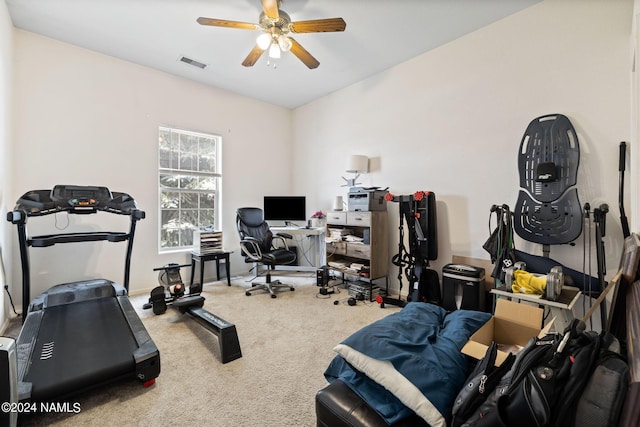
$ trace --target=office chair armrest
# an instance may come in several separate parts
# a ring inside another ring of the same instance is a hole
[[[293,237],[291,234],[279,232],[273,235],[273,237],[279,237],[287,239],[293,239]]]
[[[275,243],[275,241],[279,241],[281,242],[284,249],[289,250],[288,244],[287,243],[287,239],[292,239],[293,237],[292,235],[285,233],[274,233],[272,237],[272,245],[273,249],[278,247]]]
[[[240,240],[241,251],[245,257],[255,261],[260,261],[262,258],[262,252],[259,245],[259,240],[251,237],[247,237],[247,238]]]

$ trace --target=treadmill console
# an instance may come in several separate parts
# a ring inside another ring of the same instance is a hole
[[[65,202],[68,206],[68,210],[74,213],[81,214],[96,213],[98,205],[103,205],[109,202],[112,198],[111,192],[105,187],[91,187],[69,186],[65,186],[57,185],[51,192],[51,198],[56,201],[59,201],[62,206]]]
[[[137,208],[135,200],[126,193],[112,192],[106,187],[86,186],[57,185],[51,190],[34,190],[26,193],[18,200],[14,211],[25,211],[28,216],[39,216],[64,211],[75,214],[89,214],[104,211],[120,214],[131,215]]]
[[[79,213],[92,213],[96,211],[96,200],[92,198],[75,198],[68,201],[69,204],[74,212]]]

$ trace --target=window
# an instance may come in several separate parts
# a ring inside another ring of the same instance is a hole
[[[221,137],[219,136],[163,127],[159,127],[159,134],[159,248],[160,252],[190,248],[193,243],[193,231],[205,227],[220,229],[220,191],[222,178],[220,157],[221,147]]]

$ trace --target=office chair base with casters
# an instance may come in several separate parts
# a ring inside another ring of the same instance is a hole
[[[288,248],[286,240],[293,237],[285,233],[272,233],[269,229],[269,225],[265,222],[262,210],[258,208],[248,207],[237,209],[236,223],[240,238],[241,250],[246,262],[254,263],[257,270],[259,263],[267,268],[265,283],[253,284],[250,289],[246,290],[245,295],[250,296],[254,290],[264,290],[270,293],[271,298],[276,298],[275,289],[288,287],[292,292],[296,289],[292,286],[283,283],[278,280],[271,281],[271,271],[278,265],[284,265],[291,264],[296,261],[296,253]],[[280,244],[275,244],[276,240]]]
[[[261,284],[252,284],[251,289],[247,290],[245,293],[246,296],[251,296],[252,292],[259,290],[265,290],[269,292],[272,299],[277,297],[275,290],[281,288],[288,288],[292,291],[296,291],[294,287],[290,285],[282,283],[280,280],[270,281],[269,275],[267,278],[268,282]]]
[[[251,296],[252,292],[260,290],[268,291],[272,299],[277,297],[275,290],[285,288],[289,288],[290,291],[295,291],[295,288],[291,285],[282,283],[280,280],[271,280],[271,270],[275,268],[271,265],[267,265],[267,271],[264,283],[251,283],[251,288],[245,291],[245,296]],[[261,274],[257,273],[257,276],[253,280],[257,279],[257,278]]]

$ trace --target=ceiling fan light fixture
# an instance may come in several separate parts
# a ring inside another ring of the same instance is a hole
[[[281,57],[281,53],[280,48],[279,48],[277,43],[272,43],[269,49],[269,57],[274,59],[278,59]]]
[[[259,47],[264,50],[266,50],[271,45],[272,41],[272,39],[271,34],[266,33],[262,33],[257,37],[256,42]]]
[[[320,65],[319,61],[293,38],[289,38],[287,34],[337,32],[345,31],[346,22],[341,18],[316,19],[292,22],[290,16],[285,12],[279,9],[282,0],[261,0],[263,10],[259,17],[259,23],[253,23],[211,18],[199,17],[196,21],[201,25],[249,30],[259,30],[263,33],[256,38],[256,44],[249,53],[242,63],[243,66],[248,67],[254,66],[260,57],[269,49],[268,57],[275,59],[280,58],[282,52],[290,51],[306,66],[310,69],[315,69]]]
[[[278,45],[281,50],[286,52],[290,50],[292,46],[292,42],[291,39],[283,34],[278,35]]]

